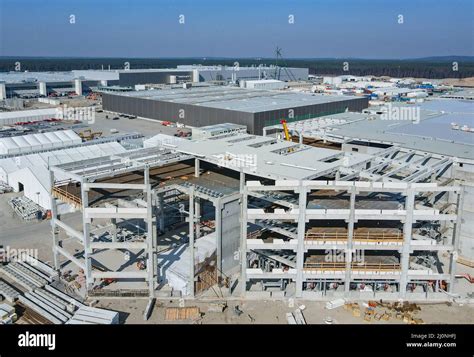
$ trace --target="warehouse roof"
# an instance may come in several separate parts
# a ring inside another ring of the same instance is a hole
[[[169,135],[159,134],[154,137],[157,144],[185,154],[189,154],[206,161],[238,171],[242,169],[245,173],[276,180],[282,180],[287,179],[291,180],[310,179],[324,176],[333,172],[342,166],[352,166],[370,159],[371,155],[349,152],[343,152],[309,146],[262,136],[238,133],[231,135],[191,141],[174,137],[171,143]]]
[[[9,137],[0,138],[0,155],[22,154],[40,150],[62,148],[60,147],[75,145],[80,145],[82,142],[81,138],[72,130],[61,130],[52,132],[40,133]]]
[[[0,81],[8,83],[25,83],[48,82],[63,82],[72,81],[75,77],[73,72],[27,72],[11,71],[9,72],[0,72]]]
[[[316,94],[309,94],[289,92],[278,92],[267,90],[252,90],[234,87],[212,86],[187,89],[174,89],[158,90],[138,91],[122,93],[117,93],[116,95],[145,98],[150,100],[154,100],[207,107],[239,111],[253,113],[297,107],[356,99],[361,97],[335,96]]]
[[[398,120],[383,120],[379,115],[359,113],[343,113],[314,119],[310,119],[289,124],[289,128],[300,132],[304,132],[304,136],[323,137],[341,140],[355,140],[389,144],[397,144],[411,149],[473,160],[474,156],[474,132],[452,129],[452,123],[457,123],[461,127],[465,125],[470,128],[474,128],[474,106],[472,102],[458,100],[437,99],[415,104],[420,107],[420,121]],[[391,103],[392,107],[414,108],[416,106],[399,103]]]
[[[126,151],[124,147],[118,143],[114,142],[106,143],[93,145],[76,147],[72,148],[31,154],[17,157],[0,159],[0,172],[3,171],[8,174],[27,167],[34,167],[41,166],[45,167],[73,162],[81,160],[122,153]]]

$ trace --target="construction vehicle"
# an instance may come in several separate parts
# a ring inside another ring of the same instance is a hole
[[[87,141],[92,140],[98,138],[102,136],[102,132],[93,132],[92,129],[87,129],[83,131],[78,133],[79,136],[82,140]]]
[[[283,119],[279,122],[282,124],[284,132],[286,142],[287,141],[292,141],[291,136],[290,136],[287,124],[287,121]]]

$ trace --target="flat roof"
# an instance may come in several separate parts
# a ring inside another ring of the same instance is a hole
[[[342,166],[350,166],[359,164],[371,159],[373,155],[351,152],[345,152],[313,147],[306,145],[280,140],[275,138],[241,133],[227,136],[208,138],[197,140],[190,140],[175,138],[171,141],[169,135],[159,134],[154,137],[156,143],[160,146],[185,154],[191,155],[208,162],[237,171],[243,170],[244,173],[275,180],[296,180],[311,179],[324,176],[332,173]]]
[[[0,80],[7,83],[26,83],[49,82],[62,82],[73,81],[75,77],[74,72],[27,72],[11,71],[9,72],[0,72]]]
[[[266,90],[254,90],[235,87],[219,86],[213,86],[209,87],[199,87],[187,89],[179,88],[173,89],[155,90],[137,91],[114,94],[123,96],[143,98],[151,100],[156,100],[182,104],[187,104],[206,107],[239,111],[253,113],[276,110],[335,102],[357,99],[361,97],[311,94],[292,92],[286,92]]]
[[[419,107],[420,113],[420,121],[400,120],[383,120],[379,115],[366,113],[343,113],[290,123],[289,128],[303,133],[307,136],[334,138],[345,140],[367,141],[376,143],[397,144],[410,149],[472,160],[474,159],[474,132],[452,129],[452,123],[456,123],[460,127],[465,126],[474,128],[474,103],[470,101],[447,99],[434,99],[415,104],[391,103],[392,107],[414,108]],[[368,110],[378,110],[372,107]]]

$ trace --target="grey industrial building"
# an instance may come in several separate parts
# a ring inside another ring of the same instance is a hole
[[[348,111],[360,111],[368,107],[368,99],[364,97],[333,96],[246,89],[231,87],[212,86],[187,89],[175,89],[140,91],[119,93],[103,93],[103,109],[109,111],[135,115],[146,118],[178,122],[191,126],[198,127],[228,122],[246,126],[249,132],[255,134],[262,134],[263,127],[278,123],[282,118],[290,122],[300,120]]]

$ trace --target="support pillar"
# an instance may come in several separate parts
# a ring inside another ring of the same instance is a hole
[[[84,252],[84,263],[85,269],[84,273],[86,278],[86,290],[90,290],[92,287],[94,281],[92,277],[92,265],[91,260],[92,250],[90,246],[91,243],[90,238],[90,227],[91,219],[86,217],[85,213],[86,209],[89,205],[88,190],[84,189],[84,185],[87,183],[87,179],[81,179],[81,188],[82,208],[83,216]]]
[[[53,249],[52,247],[53,254],[54,268],[59,271],[60,265],[59,254],[56,248],[58,247],[59,241],[59,236],[58,238],[59,233],[55,223],[55,221],[58,217],[56,200],[50,192],[51,218],[51,225],[53,240]],[[50,190],[52,191],[55,181],[54,172],[50,170]]]
[[[158,213],[159,211],[158,224],[158,229],[160,233],[164,233],[165,229],[165,219],[164,199],[164,195],[163,193],[159,193],[158,196],[158,204],[159,208]]]
[[[221,220],[222,212],[222,204],[220,199],[217,199],[214,204],[215,204],[215,228],[217,243],[216,241],[217,247],[217,252],[216,256],[217,262],[217,278],[220,286],[222,275],[222,238],[223,240],[222,233],[222,218]]]
[[[245,172],[244,174],[242,167],[240,170],[240,181],[239,179],[240,187],[240,191],[242,194],[245,184]]]
[[[150,182],[149,169],[146,165],[144,172],[144,183],[146,187],[144,191],[146,196],[147,208],[147,216],[146,220],[147,228],[147,236],[146,240],[147,244],[147,262],[146,266],[148,277],[147,277],[149,289],[149,294],[150,298],[154,298],[155,282],[155,276],[154,272],[157,270],[154,257],[153,233],[152,204],[152,190]]]
[[[296,290],[295,295],[297,298],[302,297],[303,281],[304,254],[304,242],[306,230],[306,217],[307,195],[307,188],[302,185],[302,181],[300,181],[300,185],[298,189],[299,197],[299,205],[298,203],[299,211],[298,221],[297,236],[298,240],[297,245],[296,268],[297,269],[296,284]]]
[[[117,219],[113,218],[111,220],[112,227],[113,226],[111,230],[111,234],[112,242],[117,242]]]
[[[457,218],[453,230],[453,236],[452,240],[453,250],[450,256],[450,262],[449,267],[450,281],[448,285],[448,292],[453,294],[456,277],[455,279],[456,269],[456,264],[459,247],[461,230],[462,221],[462,217],[464,197],[464,187],[460,185],[460,190],[457,196],[457,206],[456,210]]]
[[[406,294],[406,290],[408,281],[409,261],[410,253],[410,245],[412,237],[413,223],[414,199],[415,195],[415,191],[411,187],[410,183],[406,192],[406,198],[405,207],[406,213],[403,231],[404,236],[404,240],[401,255],[401,273],[399,290],[399,294],[400,298],[405,298]]]
[[[201,234],[201,209],[201,200],[200,198],[196,198],[195,200],[194,207],[194,211],[196,219],[195,226],[195,233],[196,239],[200,238]]]
[[[246,296],[247,276],[246,272],[247,266],[247,221],[248,199],[248,192],[246,187],[244,186],[241,192],[242,193],[241,214],[241,236],[240,249],[241,271],[241,296],[244,297]]]
[[[346,260],[345,279],[345,294],[347,297],[350,293],[351,274],[352,272],[351,265],[352,267],[352,259],[354,251],[353,250],[353,238],[355,219],[355,212],[356,192],[356,188],[352,187],[350,191],[350,211],[348,223],[348,230],[347,245],[345,255]]]
[[[194,186],[189,189],[189,239],[190,257],[191,261],[190,268],[190,274],[189,278],[190,292],[191,297],[194,297],[195,291],[194,292],[195,272],[195,263],[194,240],[194,225],[195,221],[194,216]]]
[[[194,175],[197,179],[200,175],[200,160],[196,158],[195,161],[195,175]]]

